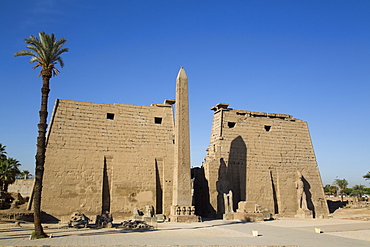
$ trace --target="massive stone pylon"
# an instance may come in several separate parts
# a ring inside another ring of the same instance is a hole
[[[195,210],[191,203],[192,203],[191,181],[190,170],[190,139],[189,116],[188,91],[188,79],[185,71],[183,67],[181,67],[176,80],[176,104],[175,127],[175,156],[174,165],[173,198],[173,205],[171,215],[171,221],[181,222],[188,221],[197,221],[198,217],[194,215]]]

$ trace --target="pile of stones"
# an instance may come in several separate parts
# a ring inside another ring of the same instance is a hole
[[[88,217],[83,214],[78,212],[74,212],[71,216],[68,225],[70,227],[80,228],[85,227],[85,228],[87,227],[90,220]]]
[[[105,213],[96,216],[96,226],[99,228],[104,228],[102,227],[108,228],[112,228],[113,224],[113,218],[111,214],[107,211]]]
[[[132,229],[153,229],[154,227],[150,225],[148,225],[145,221],[133,220],[134,221],[130,220],[128,221],[124,221],[121,226],[125,228]]]

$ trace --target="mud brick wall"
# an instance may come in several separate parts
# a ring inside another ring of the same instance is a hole
[[[106,210],[110,211],[115,219],[131,217],[133,208],[143,209],[147,205],[153,205],[158,213],[169,214],[172,201],[172,190],[174,150],[174,125],[173,110],[171,104],[152,104],[152,106],[143,106],[120,104],[104,104],[83,102],[67,100],[57,100],[54,109],[51,119],[47,139],[47,145],[42,203],[42,210],[54,216],[67,216],[76,210],[91,216],[97,215]]]
[[[295,185],[297,171],[302,172],[308,208],[313,211],[314,217],[327,217],[328,211],[323,191],[322,184],[307,124],[306,122],[285,114],[263,113],[229,109],[227,104],[220,104],[213,108],[214,114],[210,144],[207,150],[206,162],[202,163],[209,188],[210,203],[219,216],[224,213],[222,197],[218,191],[233,191],[233,205],[235,211],[239,201],[250,201],[261,205],[262,209],[267,208],[274,214],[283,216],[294,217],[298,209],[298,199]]]

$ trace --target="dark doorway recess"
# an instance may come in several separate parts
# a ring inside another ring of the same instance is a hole
[[[239,201],[246,201],[246,176],[247,148],[245,142],[241,136],[237,136],[231,143],[229,154],[227,171],[227,175],[229,182],[230,189],[233,193],[233,209],[235,213],[238,206]]]

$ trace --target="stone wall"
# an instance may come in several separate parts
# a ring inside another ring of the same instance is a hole
[[[130,217],[134,208],[144,209],[146,205],[153,205],[157,213],[163,213],[169,215],[172,201],[172,190],[174,150],[174,121],[172,105],[175,100],[166,100],[164,104],[153,104],[149,106],[143,106],[120,104],[107,104],[91,103],[67,100],[56,100],[48,131],[42,204],[42,210],[54,216],[67,216],[76,210],[91,216],[97,215],[106,210],[110,211],[116,219]]]
[[[298,209],[298,199],[296,186],[297,176],[297,171],[301,172],[308,208],[313,213],[313,217],[327,217],[328,211],[314,152],[308,128],[306,122],[294,118],[290,115],[282,114],[264,113],[230,109],[227,104],[219,104],[213,108],[214,114],[210,144],[207,150],[206,160],[203,164],[204,173],[209,187],[210,208],[205,211],[210,212],[216,212],[219,217],[225,212],[224,207],[223,194],[231,190],[233,195],[233,208],[235,212],[240,201],[252,202],[258,204],[263,208],[267,208],[271,213],[283,216],[294,217]]]
[[[174,185],[174,180],[187,170],[183,169],[176,174],[175,166],[175,132],[173,110],[174,100],[167,100],[162,104],[143,106],[120,104],[101,104],[57,99],[51,119],[47,139],[42,210],[53,216],[65,219],[75,210],[92,217],[108,210],[116,220],[130,217],[134,208],[143,210],[146,205],[153,205],[156,214],[170,215],[172,206],[181,206],[173,195],[190,195],[190,186]],[[205,217],[222,217],[225,212],[225,200],[230,202],[226,211],[237,211],[239,201],[249,212],[257,203],[259,209],[268,209],[272,214],[290,217],[297,216],[300,208],[297,186],[299,175],[303,188],[307,211],[301,212],[304,217],[327,217],[328,211],[314,152],[306,122],[285,114],[264,113],[230,109],[227,104],[219,104],[212,108],[214,112],[210,144],[202,168],[193,169],[195,213]],[[185,184],[190,184],[190,177]]]
[[[8,192],[15,193],[19,193],[21,194],[23,198],[28,197],[32,196],[31,195],[34,183],[34,179],[16,179],[15,182],[8,187]]]

